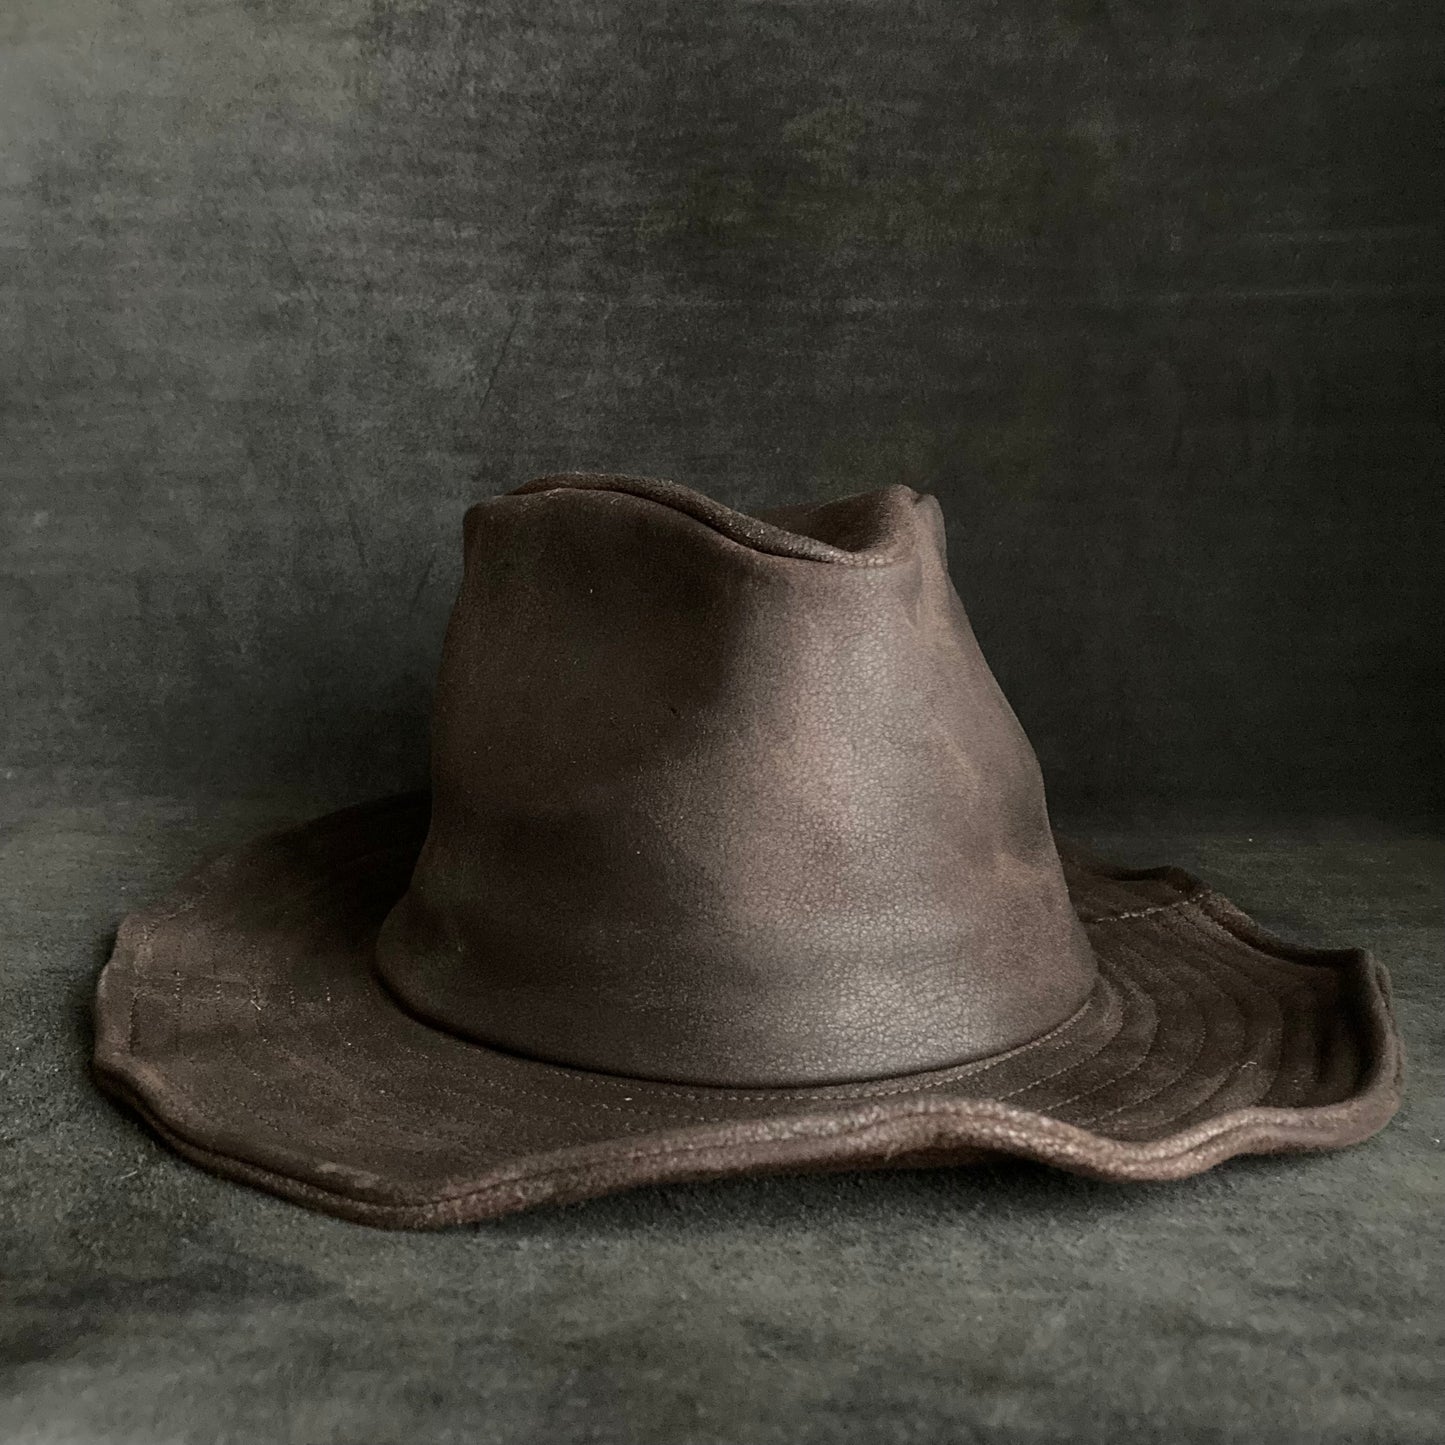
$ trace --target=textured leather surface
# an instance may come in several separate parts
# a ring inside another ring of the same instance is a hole
[[[555,1063],[671,1082],[742,1086],[825,1084],[940,1068],[995,1054],[1046,1032],[1079,1009],[1097,976],[1087,942],[1070,906],[1050,833],[1037,761],[979,651],[948,572],[938,503],[901,485],[822,506],[748,518],[675,484],[645,479],[555,477],[475,506],[466,517],[466,569],[442,658],[433,723],[433,821],[410,890],[382,931],[377,960],[388,985],[419,1015],[475,1040]]]
[[[604,477],[539,483],[467,514],[467,565],[437,688],[435,791],[335,813],[221,856],[123,926],[96,993],[97,1076],[189,1159],[305,1204],[372,1224],[428,1228],[655,1182],[745,1173],[958,1163],[1006,1153],[1112,1179],[1179,1179],[1237,1153],[1335,1149],[1379,1130],[1400,1104],[1401,1059],[1384,969],[1366,952],[1291,947],[1179,869],[1121,870],[1054,844],[1031,751],[981,659],[945,573],[939,513],[929,500],[899,487],[829,506],[750,520],[667,484]]]
[[[405,888],[427,826],[427,798],[418,795],[347,810],[254,842],[200,869],[159,906],[127,919],[99,985],[96,1057],[102,1083],[138,1110],[171,1146],[204,1167],[349,1219],[391,1227],[436,1227],[663,1181],[763,1173],[972,1163],[997,1154],[1035,1159],[1079,1174],[1122,1180],[1174,1179],[1197,1173],[1234,1154],[1334,1149],[1374,1134],[1399,1106],[1400,1056],[1384,968],[1362,951],[1297,948],[1269,934],[1181,870],[1121,871],[1069,854],[1070,893],[1100,961],[1100,982],[1081,1011],[1035,1041],[978,1063],[855,1085],[767,1090],[675,1085],[552,1065],[464,1040],[401,1010],[369,965],[378,926]]]

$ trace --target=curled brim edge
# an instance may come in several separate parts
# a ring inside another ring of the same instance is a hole
[[[211,913],[217,894],[262,882],[249,876],[270,851],[323,837],[343,819],[350,833],[394,829],[401,857],[419,845],[425,798],[407,797],[349,810],[259,839],[197,868],[162,904],[126,918],[101,978],[96,1001],[95,1073],[102,1086],[136,1111],[173,1150],[209,1171],[351,1221],[389,1228],[435,1228],[490,1219],[528,1208],[577,1201],[639,1186],[746,1175],[967,1164],[1008,1155],[1090,1177],[1121,1182],[1181,1180],[1239,1154],[1312,1152],[1361,1142],[1385,1126],[1400,1104],[1403,1055],[1391,1011],[1387,971],[1365,950],[1304,948],[1277,937],[1197,879],[1177,868],[1114,868],[1069,846],[1066,855],[1074,876],[1125,889],[1174,890],[1176,902],[1092,917],[1080,907],[1087,923],[1142,928],[1166,909],[1182,909],[1269,959],[1333,972],[1360,1047],[1360,1073],[1347,1097],[1309,1107],[1246,1104],[1148,1139],[1119,1138],[998,1099],[900,1093],[886,1098],[818,1098],[832,1091],[799,1091],[798,1111],[690,1123],[519,1153],[462,1179],[411,1188],[405,1178],[371,1180],[319,1160],[306,1164],[305,1127],[285,1156],[252,1149],[167,1070],[135,1047],[135,1011],[165,1006],[164,993],[142,987],[158,938],[167,929],[216,930]],[[183,938],[173,938],[169,974],[184,975]],[[358,948],[355,967],[369,970],[369,958]],[[574,1084],[586,1074],[560,1069]]]

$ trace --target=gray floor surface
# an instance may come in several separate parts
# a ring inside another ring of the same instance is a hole
[[[516,1442],[869,1442],[1184,1440],[1437,1442],[1440,1438],[1441,1021],[1439,1007],[1441,842],[1408,830],[1351,820],[1251,829],[1217,821],[1073,829],[1104,852],[1135,863],[1174,861],[1203,874],[1267,925],[1306,942],[1368,944],[1392,969],[1411,1064],[1409,1101],[1375,1141],[1332,1157],[1236,1161],[1196,1180],[1168,1186],[1106,1186],[1022,1166],[662,1188],[438,1234],[389,1234],[335,1221],[209,1176],[172,1156],[88,1082],[88,998],[119,916],[160,894],[198,855],[311,811],[312,798],[223,801],[140,799],[60,806],[12,785],[0,834],[0,1013],[5,1088],[0,1096],[0,1440],[22,1442]]]

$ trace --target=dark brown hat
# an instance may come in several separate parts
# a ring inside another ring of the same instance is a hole
[[[438,1226],[652,1182],[768,1171],[958,1163],[1009,1153],[1108,1179],[1177,1179],[1238,1153],[1338,1148],[1378,1131],[1398,1106],[1400,1057],[1383,968],[1366,954],[1285,945],[1183,871],[1115,869],[1055,842],[1034,754],[982,658],[948,574],[938,504],[904,487],[749,518],[672,483],[608,476],[558,476],[473,507],[465,520],[465,579],[448,629],[434,707],[432,792],[351,809],[254,842],[199,869],[163,904],[127,918],[98,988],[97,1072],[180,1152],[216,1171],[353,1220],[402,1227]]]

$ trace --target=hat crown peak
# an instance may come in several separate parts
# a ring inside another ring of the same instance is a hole
[[[775,1087],[840,1083],[937,1068],[999,1053],[1046,1032],[1082,1005],[1097,971],[1064,887],[1033,752],[983,659],[948,575],[938,503],[903,486],[749,517],[673,483],[608,475],[544,477],[467,513],[465,574],[445,643],[433,714],[433,820],[410,885],[378,940],[378,969],[400,999],[429,1020],[493,1046],[579,1068],[696,1085]]]

